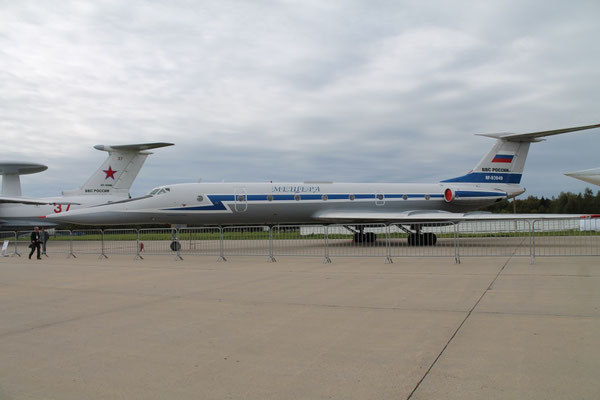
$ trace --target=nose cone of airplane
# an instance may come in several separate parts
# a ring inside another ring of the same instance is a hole
[[[572,172],[564,174],[567,176],[569,176],[579,180],[597,185],[600,185],[600,168],[595,168],[597,169],[592,169]]]

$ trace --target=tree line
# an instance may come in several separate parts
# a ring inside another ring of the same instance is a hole
[[[595,195],[590,188],[586,188],[584,193],[561,192],[557,197],[553,196],[550,198],[530,196],[524,199],[506,200],[501,201],[483,209],[483,211],[489,211],[493,213],[513,213],[516,205],[516,213],[533,213],[580,214],[596,213],[600,214],[600,189]]]

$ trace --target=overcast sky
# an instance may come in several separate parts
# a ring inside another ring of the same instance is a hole
[[[95,145],[166,141],[176,146],[156,150],[148,159],[131,191],[136,196],[160,184],[203,181],[284,181],[327,180],[351,182],[433,182],[467,173],[493,144],[493,139],[472,136],[477,133],[512,132],[519,133],[600,123],[600,3],[596,1],[322,1],[23,1],[0,0],[0,159],[40,162],[50,167],[43,173],[21,177],[24,196],[54,195],[82,184],[107,155],[91,148]],[[567,171],[600,167],[600,129],[553,137],[531,147],[522,184],[531,195],[551,195],[564,191],[582,191],[588,184],[561,175]]]

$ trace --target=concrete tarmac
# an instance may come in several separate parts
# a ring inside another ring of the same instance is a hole
[[[446,258],[396,258],[394,264],[385,264],[382,258],[334,258],[332,264],[322,264],[320,258],[280,258],[274,264],[261,257],[242,257],[219,263],[213,257],[188,257],[183,261],[157,256],[134,261],[131,256],[113,256],[102,261],[95,256],[81,256],[76,259],[53,256],[40,261],[14,257],[0,259],[0,399],[460,399],[600,399],[600,263],[598,257],[539,258],[533,267],[527,257],[464,258],[459,266]]]

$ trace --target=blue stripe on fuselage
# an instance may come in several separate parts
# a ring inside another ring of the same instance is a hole
[[[162,210],[175,211],[227,211],[228,209],[224,203],[235,201],[235,195],[205,195],[212,204],[210,205],[185,207],[167,208]],[[502,197],[503,193],[476,191],[456,191],[457,198],[463,197]],[[426,194],[384,194],[384,199],[401,199],[405,196],[409,199],[425,199]],[[253,195],[246,195],[247,202],[262,201],[267,201],[269,195],[261,194]],[[272,201],[294,201],[296,194],[290,194],[288,195],[272,195]],[[323,194],[301,194],[299,201],[314,200],[322,200]],[[327,194],[328,200],[349,200],[350,194]],[[355,199],[364,199],[377,200],[376,194],[354,194]],[[435,199],[440,199],[445,196],[442,194],[430,194],[428,198]]]

